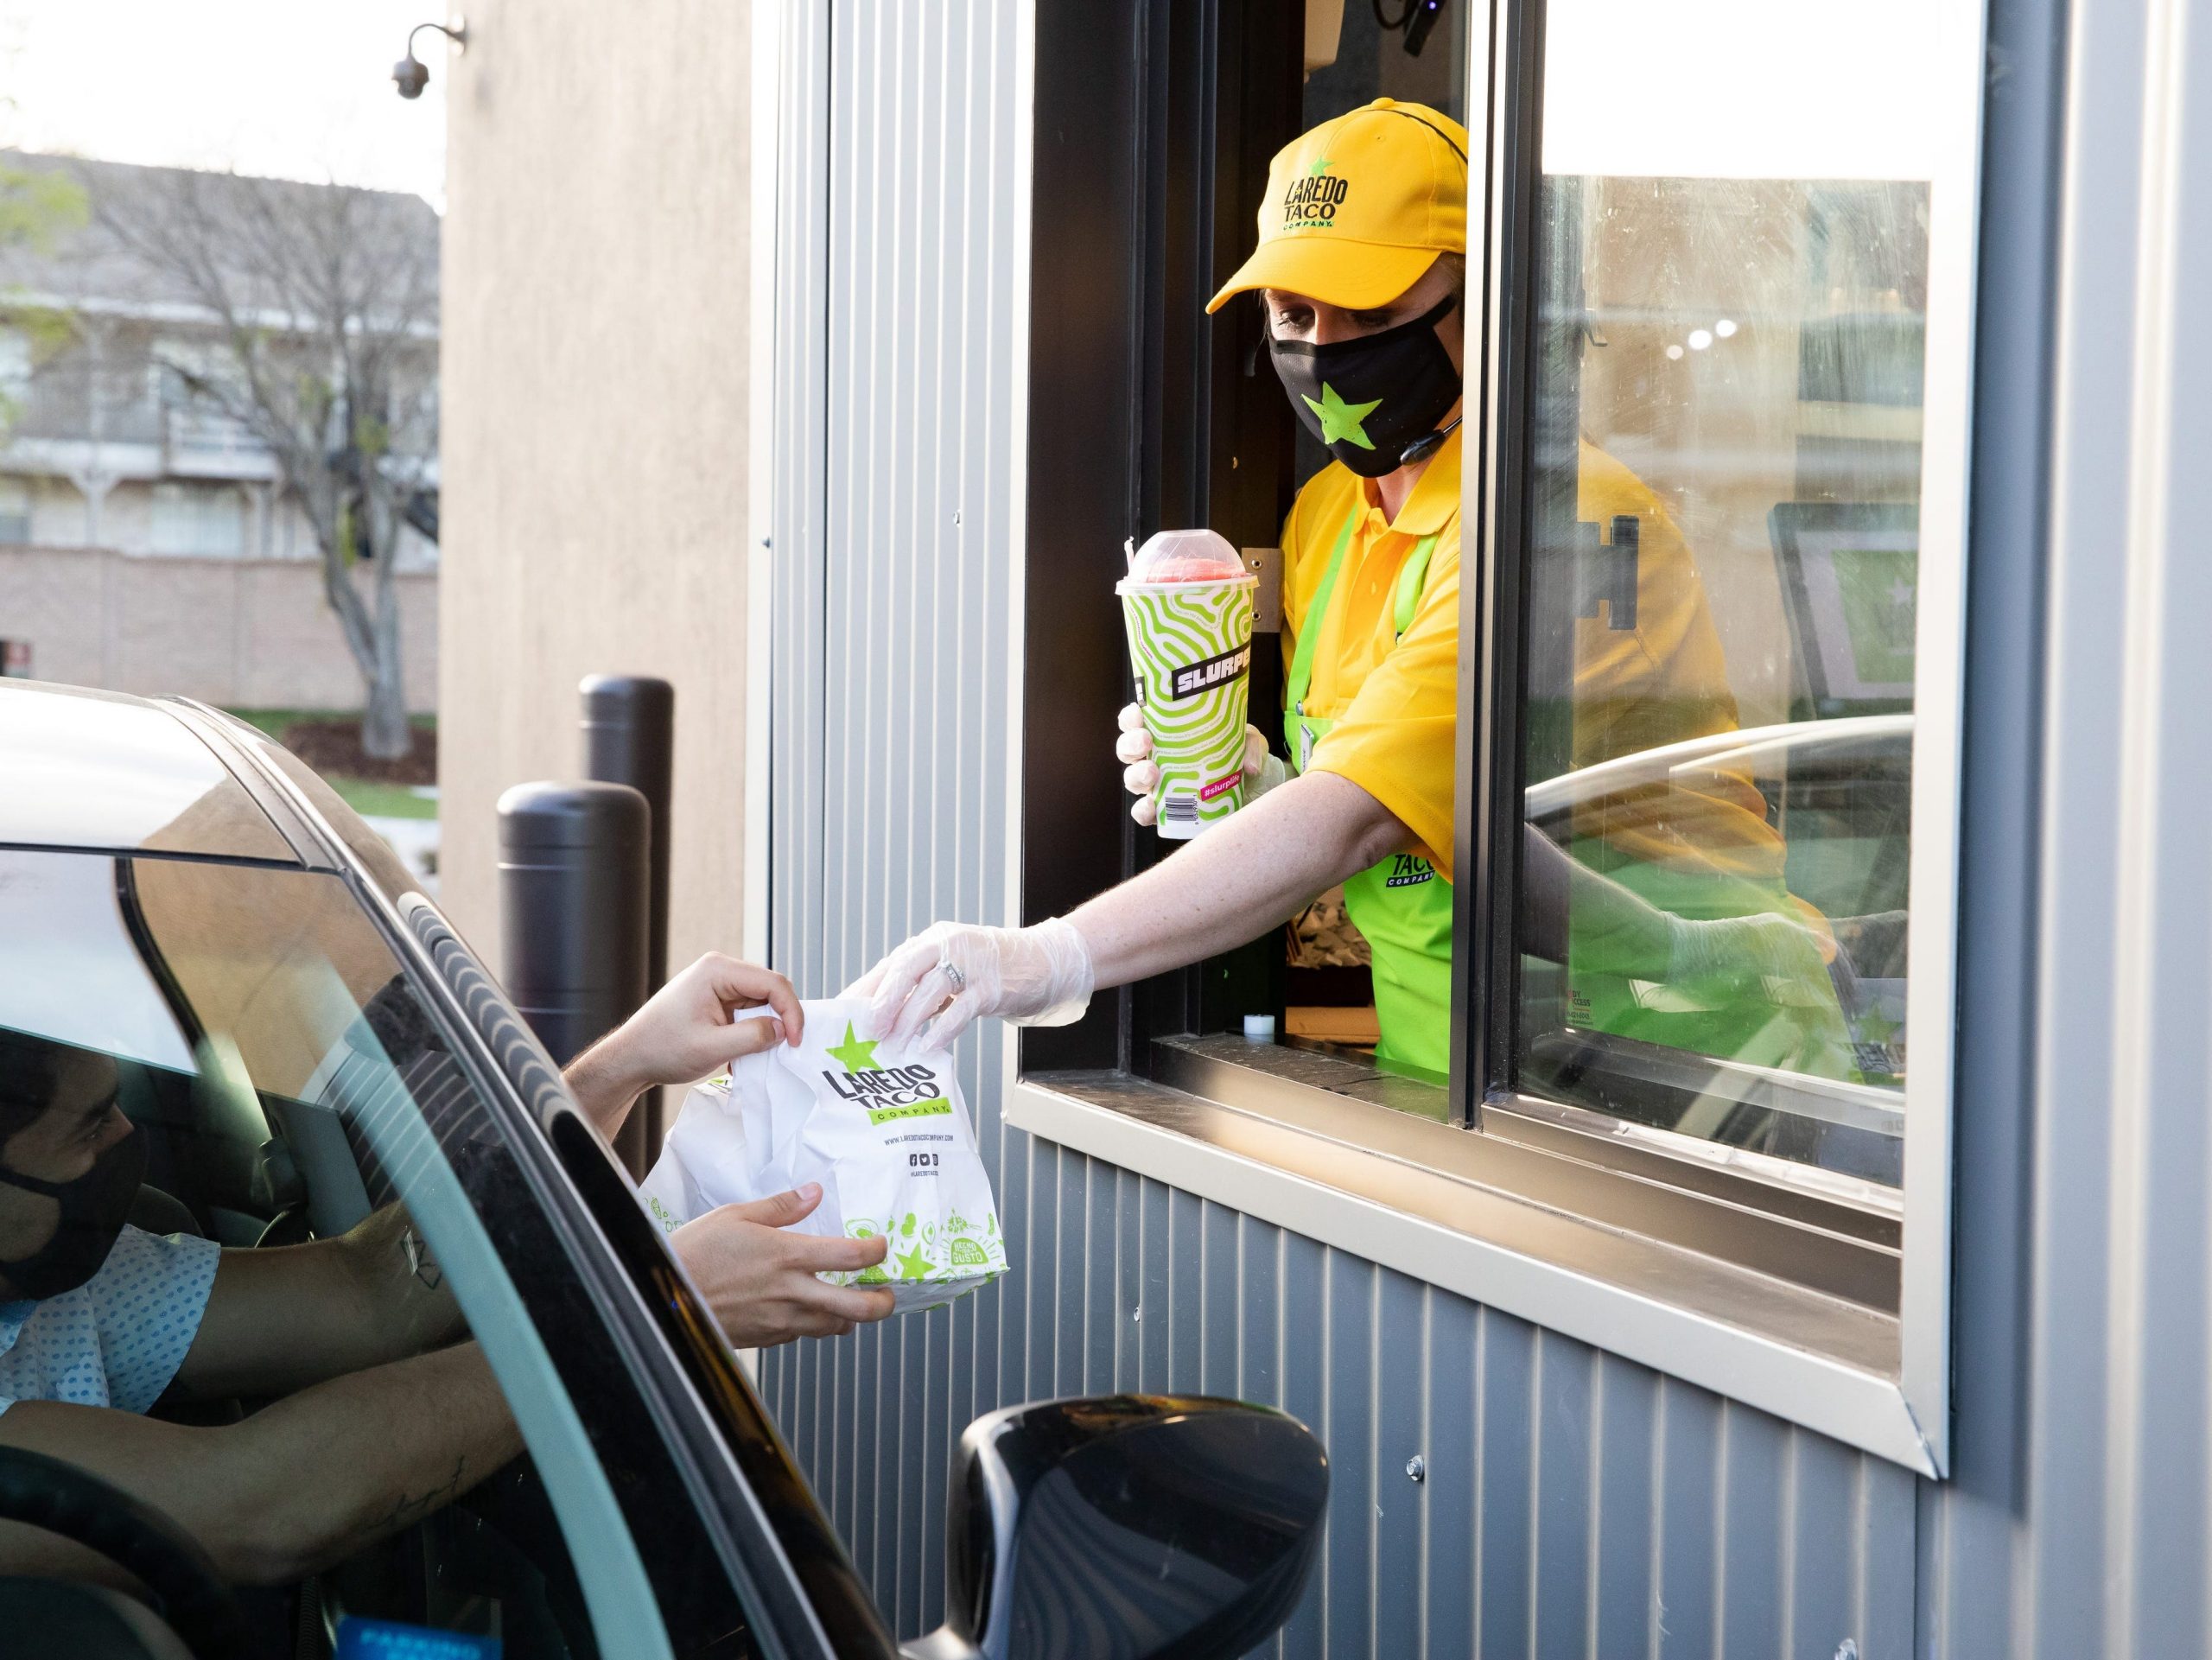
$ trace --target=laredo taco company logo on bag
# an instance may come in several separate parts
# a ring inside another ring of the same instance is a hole
[[[863,1107],[873,1125],[950,1114],[953,1110],[932,1067],[919,1063],[888,1069],[875,1061],[876,1043],[858,1039],[853,1024],[848,1021],[842,1043],[823,1052],[839,1064],[840,1072],[824,1068],[820,1075],[838,1095]]]
[[[886,1260],[864,1270],[828,1270],[824,1279],[888,1287],[896,1313],[913,1313],[954,1300],[1007,1271],[1006,1246],[953,1064],[944,1053],[900,1050],[859,1036],[866,1006],[847,999],[805,1002],[804,1041],[760,1049],[734,1062],[728,1078],[693,1087],[665,1141],[659,1161],[639,1185],[640,1199],[665,1231],[721,1205],[750,1202],[817,1182],[823,1191],[819,1205],[794,1226],[802,1233],[887,1238]]]

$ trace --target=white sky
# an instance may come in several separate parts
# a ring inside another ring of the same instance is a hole
[[[1933,180],[1971,156],[1980,91],[1980,4],[1971,0],[1556,0],[1548,10],[1542,166],[1552,174],[1712,178]]]
[[[449,52],[443,36],[426,30],[416,45],[431,73],[430,88],[416,102],[400,99],[389,78],[412,25],[448,16],[441,0],[0,0],[0,146],[133,162],[204,168],[409,191],[443,207],[444,97]]]

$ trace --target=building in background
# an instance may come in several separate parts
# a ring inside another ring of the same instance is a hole
[[[487,958],[498,961],[496,800],[515,782],[581,775],[578,681],[594,671],[659,675],[677,688],[670,962],[740,945],[745,784],[751,8],[721,0],[643,0],[620,17],[588,0],[487,0],[469,7],[470,51],[431,62],[450,89],[444,302],[441,723],[442,903]]]
[[[363,682],[329,604],[313,523],[282,487],[279,457],[221,395],[238,367],[205,286],[120,239],[99,209],[118,199],[197,213],[226,266],[227,290],[251,298],[280,285],[254,270],[271,255],[256,232],[262,215],[290,213],[302,223],[330,223],[336,187],[0,153],[0,169],[59,174],[74,181],[88,211],[0,253],[0,627],[9,673],[143,694],[181,693],[227,707],[347,709],[363,704]],[[394,453],[411,478],[408,518],[389,550],[362,545],[363,556],[394,560],[406,705],[419,712],[435,709],[437,665],[437,215],[418,197],[346,190],[361,205],[365,233],[394,240],[433,284],[411,308],[398,382],[408,417],[390,422]],[[311,340],[274,298],[263,297],[249,321],[277,337]]]

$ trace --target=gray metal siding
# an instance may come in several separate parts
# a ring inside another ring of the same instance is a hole
[[[2203,847],[2212,803],[2212,666],[2202,629],[2212,581],[2203,547],[2203,457],[2212,453],[2212,337],[2202,297],[2212,285],[2212,43],[2201,9],[2173,0],[2079,0],[2072,7],[2002,5],[1996,15],[1986,234],[2013,238],[2023,218],[2053,220],[2055,257],[1983,261],[1983,360],[2050,363],[2048,380],[1984,381],[1977,410],[1986,431],[2029,417],[2040,429],[2022,437],[2040,488],[2011,511],[1989,468],[1976,483],[1977,549],[2041,551],[2040,580],[1973,616],[1968,761],[2040,779],[2013,825],[1969,824],[1968,848],[2022,868],[2010,903],[1966,916],[1960,1117],[1959,1450],[1953,1481],[1922,1492],[1922,1651],[1975,1660],[2207,1654],[2212,1396],[2208,1395],[2212,1061],[2207,1052],[2212,895]]]
[[[997,1403],[1126,1386],[1226,1392],[1284,1405],[1326,1437],[1337,1480],[1322,1572],[1274,1650],[1287,1655],[1836,1655],[1847,1637],[1863,1657],[2201,1656],[2207,1651],[2212,1254],[2207,1034],[2212,669],[2200,638],[2212,590],[2200,537],[2201,455],[2212,452],[2212,182],[2204,171],[2212,38],[2178,0],[1999,0],[1993,15],[1961,973],[1956,1410],[1953,1478],[1938,1484],[1302,1237],[1001,1126],[996,1032],[969,1038],[963,1078],[995,1178],[1016,1271],[992,1292],[835,1342],[765,1355],[767,1397],[901,1632],[938,1619],[944,1472],[958,1427]],[[786,7],[779,264],[772,941],[780,963],[811,990],[837,987],[903,935],[939,916],[998,918],[1007,887],[1004,642],[1015,566],[1011,315],[1019,270],[1014,3],[810,3]]]
[[[1847,1638],[1866,1657],[1911,1652],[1915,1481],[1904,1470],[1186,1193],[1012,1131],[1000,1169],[1000,1198],[1018,1270],[1000,1288],[961,1304],[835,1343],[803,1345],[766,1358],[771,1402],[903,1635],[918,1633],[941,1618],[943,1471],[957,1428],[979,1411],[1023,1399],[1130,1388],[1225,1394],[1279,1404],[1318,1428],[1330,1447],[1335,1489],[1321,1571],[1281,1640],[1267,1651],[1287,1656],[1648,1655],[1834,1656]],[[1005,1340],[995,1352],[981,1334],[995,1316]],[[1405,1471],[1415,1455],[1426,1465],[1419,1485]]]
[[[770,933],[778,963],[810,992],[835,991],[907,934],[938,918],[996,915],[1005,891],[1007,653],[1018,437],[1008,417],[1020,367],[1011,358],[1020,188],[1013,171],[1015,10],[1011,3],[877,3],[784,7],[776,262],[777,395],[772,556],[775,568]],[[1001,1300],[995,1296],[890,1324],[844,1344],[810,1344],[763,1357],[762,1382],[791,1440],[887,1611],[904,1631],[935,1620],[941,1599],[944,1487],[957,1428],[1003,1398],[992,1374],[1001,1349]],[[1002,1159],[995,1107],[982,1086],[1000,1067],[995,1029],[966,1042],[960,1072],[989,1161]]]

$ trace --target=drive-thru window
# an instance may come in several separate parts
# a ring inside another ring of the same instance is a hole
[[[1194,313],[1218,266],[1249,249],[1268,155],[1304,130],[1381,97],[1471,124],[1466,428],[1459,468],[1465,525],[1453,846],[1439,849],[1456,944],[1449,1071],[1378,1057],[1370,952],[1338,894],[1234,957],[1146,985],[1071,1035],[1031,1034],[1012,1121],[1503,1307],[1477,1192],[1542,1205],[1554,1217],[1514,1242],[1536,1264],[1521,1311],[1930,1472],[1943,1464],[1951,961],[1980,34],[1977,7],[1785,11],[1748,29],[1728,5],[1647,10],[1564,0],[1468,37],[1464,10],[1414,57],[1360,7],[1347,7],[1333,62],[1308,74],[1253,12],[1191,71],[1217,98],[1212,130],[1168,120],[1167,175],[1209,180],[1211,194],[1129,185],[1127,226],[1210,248],[1125,310],[1139,423],[1127,497],[1031,525],[1032,642],[1093,629],[1122,535],[1206,523],[1246,548],[1266,594],[1280,567],[1281,512],[1328,456],[1294,418],[1267,365],[1265,302],[1231,301],[1198,352]],[[1065,794],[1120,687],[1065,674],[1060,655],[1028,664],[1027,880],[1035,915],[1174,845],[1074,830]],[[1032,514],[1065,471],[1096,465],[1089,431],[1041,406],[1032,410]],[[1264,637],[1254,655],[1253,722],[1273,722],[1287,655]],[[1037,235],[1096,216],[1097,199],[1039,193]],[[1624,1345],[1618,1323],[1629,1303],[1666,1307]],[[1274,1042],[1244,1035],[1247,1014],[1276,1018]],[[1046,360],[1062,350],[1056,325],[1032,336]],[[1313,1184],[1345,1200],[1340,1232]]]

